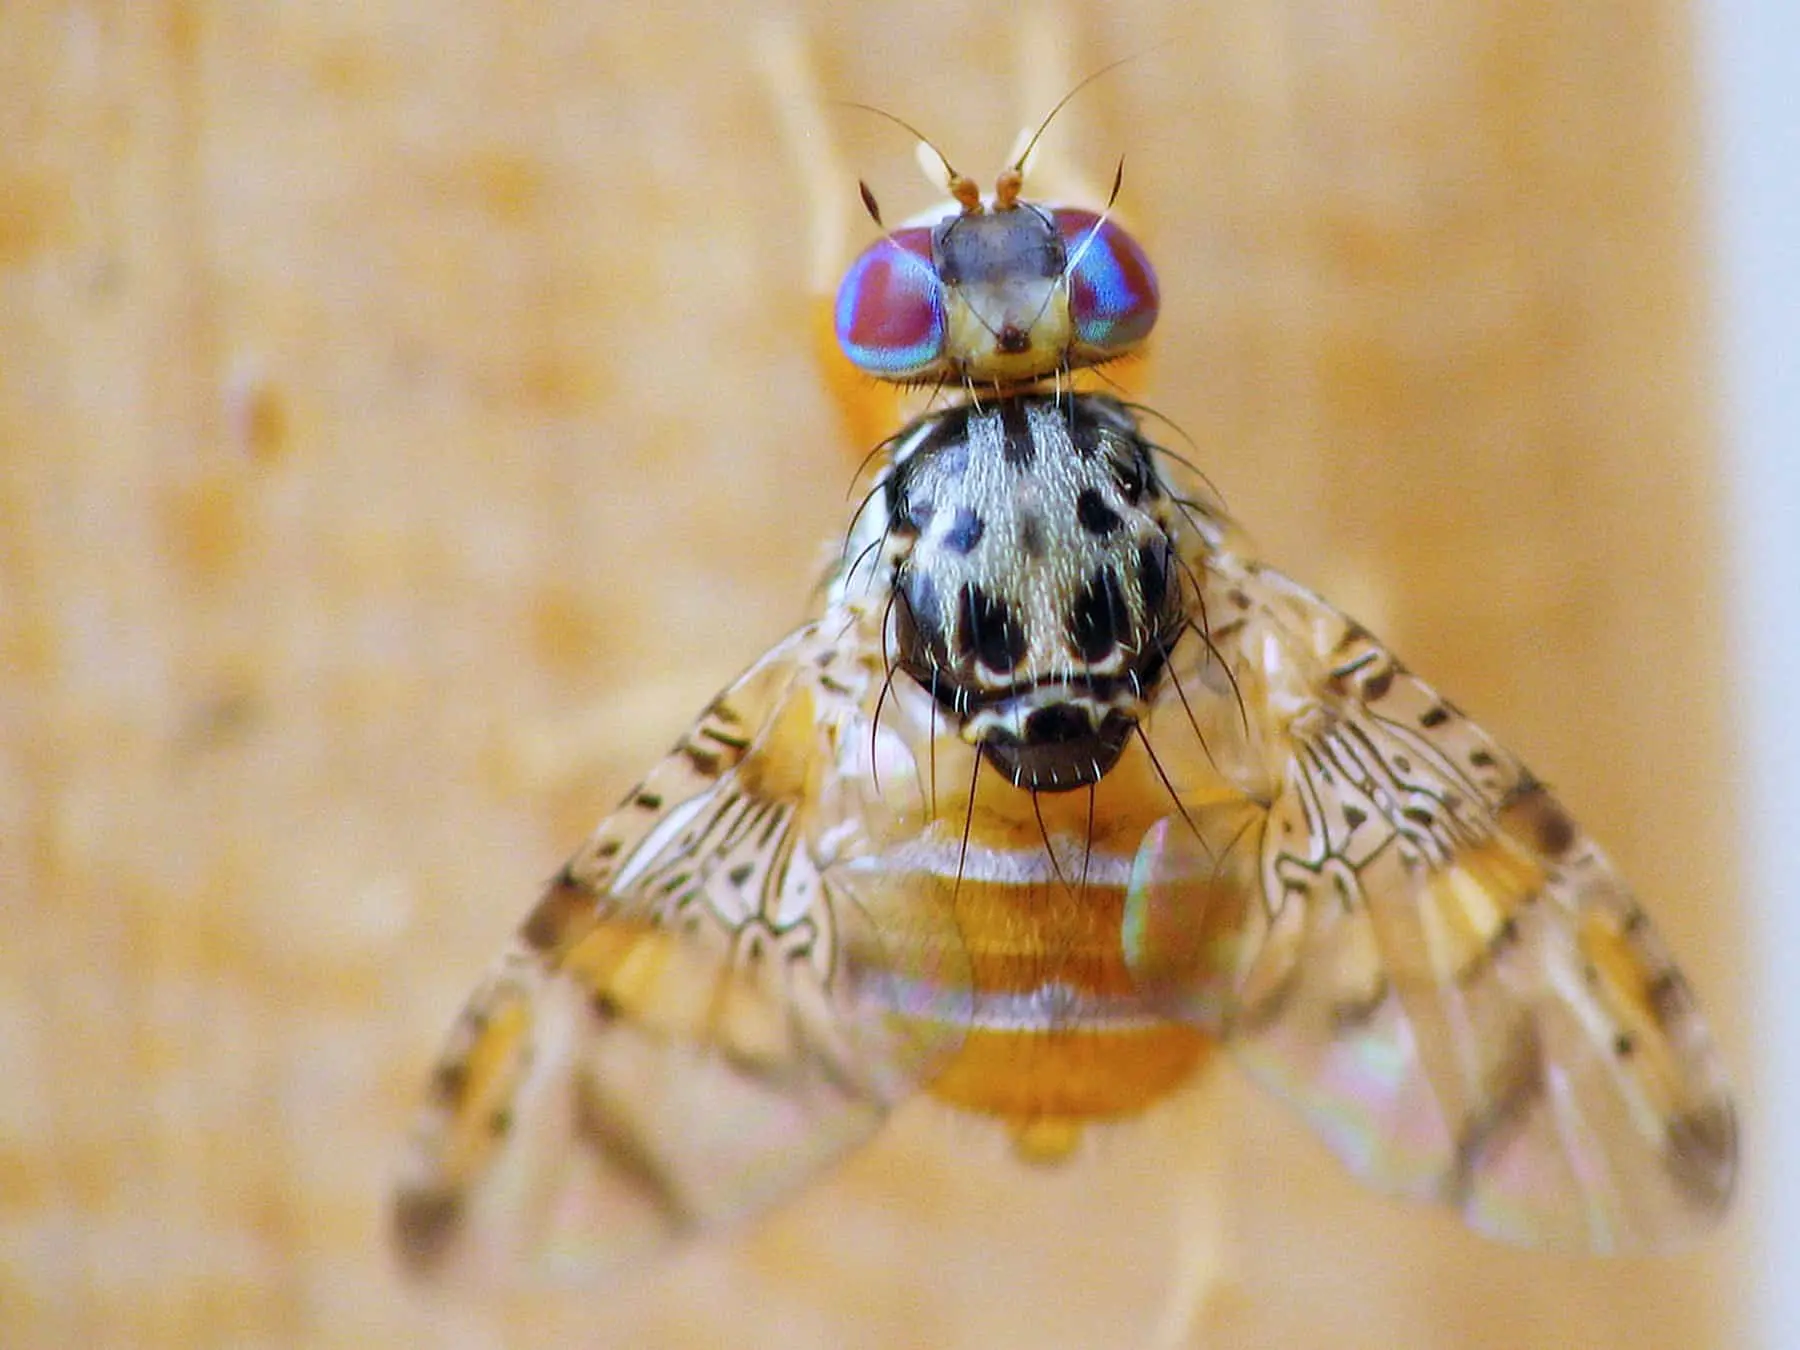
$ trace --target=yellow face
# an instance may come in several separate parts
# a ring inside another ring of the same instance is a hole
[[[931,225],[910,225],[892,232],[857,258],[839,288],[834,315],[837,342],[853,364],[868,374],[894,382],[957,384],[994,393],[1019,391],[1052,377],[1135,352],[1155,325],[1160,301],[1154,271],[1138,243],[1108,216],[1084,210],[1050,207],[998,193],[990,203],[975,197],[971,187],[962,206]]]
[[[933,229],[933,265],[942,289],[946,326],[943,361],[966,380],[994,384],[1012,384],[1036,379],[1065,365],[1072,342],[1067,271],[1068,255],[1052,215],[1035,206],[1020,204],[1009,210],[988,210],[951,216]]]

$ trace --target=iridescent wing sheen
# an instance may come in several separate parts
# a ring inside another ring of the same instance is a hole
[[[967,988],[951,924],[907,891],[904,872],[882,867],[883,850],[904,846],[920,822],[909,750],[871,725],[882,667],[865,618],[839,612],[787,639],[725,691],[551,883],[454,1027],[410,1139],[392,1213],[398,1251],[412,1273],[435,1276],[508,1270],[519,1253],[535,1252],[552,1272],[584,1273],[614,1265],[665,1238],[748,1215],[778,1199],[873,1131],[893,1103],[937,1070],[967,1015],[945,1003]],[[936,1006],[920,1006],[919,989],[935,990]]]
[[[1176,681],[1228,704],[1212,759],[1242,794],[1236,802],[1198,801],[1152,830],[1137,858],[1126,939],[1140,976],[1184,1016],[1221,1035],[1255,1078],[1299,1110],[1357,1176],[1389,1192],[1447,1202],[1480,1232],[1520,1243],[1597,1252],[1643,1251],[1678,1245],[1719,1219],[1734,1187],[1736,1124],[1720,1062],[1688,988],[1636,900],[1601,852],[1525,767],[1352,621],[1297,584],[1239,554],[1220,530],[1190,559],[1205,596],[1208,640],[1177,651]]]

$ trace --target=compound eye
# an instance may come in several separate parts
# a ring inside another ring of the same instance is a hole
[[[869,247],[854,262],[840,285],[835,304],[835,329],[840,346],[852,363],[877,378],[903,380],[924,376],[941,362],[945,345],[946,323],[942,287],[932,261],[931,231],[926,228],[902,228]]]
[[[1069,258],[1067,277],[1071,319],[1077,344],[1106,353],[1120,353],[1142,341],[1154,327],[1159,311],[1159,289],[1154,271],[1142,247],[1120,226],[1087,210],[1058,209],[1053,214]]]

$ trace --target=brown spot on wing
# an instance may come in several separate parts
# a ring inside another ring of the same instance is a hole
[[[393,1212],[393,1235],[401,1261],[411,1272],[422,1272],[436,1264],[453,1244],[462,1227],[465,1211],[463,1195],[448,1188],[404,1189],[396,1196]]]
[[[592,919],[596,911],[595,897],[592,891],[575,883],[565,875],[549,886],[520,929],[521,940],[534,951],[553,959],[566,949]]]
[[[1659,1025],[1666,1027],[1681,1017],[1695,1012],[1695,1003],[1690,987],[1679,971],[1671,968],[1661,972],[1645,986],[1646,1003],[1652,1015]]]
[[[460,1109],[469,1087],[469,1077],[467,1064],[460,1060],[446,1060],[438,1064],[433,1073],[430,1090],[432,1095],[443,1108],[452,1112]]]
[[[718,777],[724,768],[721,756],[703,748],[691,741],[684,741],[679,748],[697,774],[704,778],[710,779]]]
[[[1715,1101],[1671,1119],[1667,1127],[1668,1169],[1683,1193],[1702,1211],[1716,1214],[1727,1206],[1735,1187],[1737,1140],[1736,1117],[1729,1101]]]
[[[1543,857],[1554,861],[1566,854],[1579,836],[1579,830],[1572,818],[1543,786],[1528,776],[1509,795],[1497,813],[1500,825],[1505,832]]]
[[[1390,666],[1367,679],[1362,685],[1362,693],[1365,700],[1372,703],[1381,700],[1391,689],[1396,672],[1394,668]]]

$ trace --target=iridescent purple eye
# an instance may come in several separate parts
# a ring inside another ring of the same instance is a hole
[[[945,344],[946,322],[942,288],[933,264],[930,228],[902,228],[872,245],[859,256],[841,283],[835,303],[835,329],[840,346],[854,365],[882,379],[903,379],[927,373],[941,362]]]
[[[1077,344],[1103,353],[1121,351],[1142,341],[1153,328],[1159,313],[1159,289],[1153,269],[1145,252],[1122,227],[1091,212],[1077,209],[1056,209],[1054,217],[1069,258],[1067,274],[1071,320]]]

